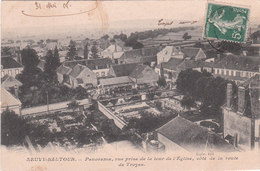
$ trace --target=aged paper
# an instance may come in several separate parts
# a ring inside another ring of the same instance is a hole
[[[141,1],[102,1],[98,0],[88,1],[8,1],[1,1],[1,158],[1,171],[16,170],[40,171],[55,170],[256,170],[260,169],[260,29],[260,0],[220,0],[212,1],[203,0]]]

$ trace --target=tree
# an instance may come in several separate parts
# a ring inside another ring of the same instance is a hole
[[[44,70],[45,78],[47,82],[52,83],[57,81],[57,77],[56,70],[58,68],[59,64],[59,58],[57,58],[58,53],[57,50],[57,49],[54,50],[57,52],[54,52],[56,56],[55,58],[54,55],[51,50],[48,51],[46,57],[46,61],[44,66]]]
[[[95,41],[91,49],[92,57],[93,58],[98,58],[99,57],[98,54],[98,50],[96,45],[97,45]]]
[[[87,42],[84,47],[84,59],[88,59],[89,51],[88,47],[89,45]]]
[[[182,107],[190,109],[190,108],[195,106],[196,105],[194,99],[191,97],[187,95],[185,95],[181,101],[181,105]]]
[[[101,39],[108,40],[109,39],[109,35],[105,34],[105,35],[101,37]]]
[[[127,35],[122,33],[119,35],[114,35],[113,39],[114,38],[115,39],[119,39],[124,42],[127,40]]]
[[[60,60],[59,51],[57,47],[57,45],[54,50],[54,56],[53,54],[54,58],[54,64],[53,64],[55,68],[55,71],[60,65]]]
[[[51,134],[48,128],[44,125],[35,124],[31,123],[27,120],[22,118],[7,108],[1,115],[1,144],[4,145],[8,146],[15,145],[22,145],[26,136],[30,137],[33,143],[36,140],[43,139],[41,138],[46,137],[47,141],[51,141],[47,138],[51,136]],[[41,145],[46,145],[48,143],[40,141],[36,143],[38,143]]]
[[[187,34],[189,33],[187,31],[185,34],[184,32],[183,39],[186,40],[191,39],[191,36]]]
[[[74,114],[75,110],[79,108],[79,102],[78,102],[75,100],[74,100],[68,104],[66,105],[68,105],[68,109],[72,109]]]
[[[127,39],[125,43],[125,46],[128,46],[129,48],[129,46],[133,48],[134,49],[140,49],[144,47],[144,45],[136,40],[137,39],[132,38],[134,39]]]
[[[165,87],[167,84],[165,78],[160,76],[158,82],[157,80],[157,84],[161,87]]]
[[[69,52],[68,50],[67,56],[69,59],[70,60],[75,60],[73,59],[77,56],[76,47],[76,43],[75,42],[71,40],[69,46],[68,45]]]
[[[21,52],[21,56],[23,67],[24,65],[24,70],[25,72],[29,72],[33,73],[36,69],[39,62],[38,56],[36,51],[35,50],[30,48],[31,47],[28,47],[24,48]]]

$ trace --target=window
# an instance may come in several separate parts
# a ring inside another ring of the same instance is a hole
[[[234,74],[233,70],[232,72],[231,70],[231,76],[235,75]]]
[[[19,69],[16,69],[15,72],[15,74],[19,74]]]
[[[96,75],[99,76],[99,72],[97,72]]]
[[[8,75],[12,76],[12,70],[8,70]]]
[[[221,70],[221,75],[224,75],[224,70]]]
[[[5,74],[4,70],[3,72],[2,70],[2,76],[6,75]]]
[[[229,70],[227,70],[226,73],[226,75],[230,76],[229,75]]]
[[[101,76],[105,76],[105,72],[103,72],[102,71]]]

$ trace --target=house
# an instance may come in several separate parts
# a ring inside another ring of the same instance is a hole
[[[124,48],[119,45],[115,43],[116,44],[113,44],[108,47],[103,51],[101,53],[101,57],[104,58],[108,58],[112,59],[113,57],[113,53],[118,52],[123,52],[124,50]]]
[[[206,128],[198,125],[197,124],[183,118],[179,116],[178,116],[173,119],[161,127],[156,130],[158,139],[158,141],[165,145],[165,151],[177,151],[196,152],[203,151],[228,152],[232,152],[236,151],[234,147],[228,143],[218,135],[217,134],[210,131]]]
[[[182,49],[182,53],[184,54],[184,58],[187,59],[191,59],[196,60],[194,61],[206,59],[206,55],[204,51],[200,48],[188,47],[186,47]]]
[[[1,79],[1,87],[7,89],[5,90],[10,90],[14,89],[14,90],[20,87],[21,85],[22,87],[22,83],[13,77],[8,75],[6,75],[2,78]]]
[[[98,78],[108,77],[109,75],[108,73],[111,65],[113,65],[112,60],[108,58],[99,58],[95,59],[85,60],[86,61],[85,65],[95,73]]]
[[[108,75],[114,77],[116,77],[129,76],[131,73],[135,68],[138,64],[139,63],[128,63],[128,64],[112,65],[109,70]]]
[[[127,76],[122,76],[120,77],[116,77],[100,79],[99,82],[100,82],[99,87],[101,95],[103,93],[105,93],[114,89],[115,88],[127,89],[131,89],[133,85],[133,81]]]
[[[188,60],[191,59],[196,60],[194,61],[206,59],[206,55],[204,51],[200,48],[189,47],[185,47],[181,48],[180,46],[166,46],[165,48],[160,51],[157,55],[157,64],[161,64],[163,62],[168,62],[171,58],[184,59]]]
[[[67,61],[63,62],[63,64],[59,67],[57,72],[58,78],[58,80],[63,80],[63,76],[62,75],[70,71],[67,71],[72,68],[76,65],[79,64],[85,66],[91,70],[91,71],[95,73],[98,78],[102,78],[110,76],[108,74],[110,68],[112,64],[112,60],[108,58],[98,58],[96,59],[92,59],[86,60],[88,59],[81,60]]]
[[[178,46],[174,47],[176,46],[166,46],[166,47],[161,50],[161,51],[157,53],[157,64],[160,64],[164,62],[168,62],[171,58],[183,59],[183,53],[181,52],[181,48]]]
[[[242,151],[256,150],[260,151],[260,83],[260,75],[258,74],[245,81],[242,85],[241,83],[238,88],[237,95],[233,92],[232,84],[227,84],[227,90],[226,97],[227,101],[223,108],[223,120],[224,138],[231,144],[237,148]],[[237,102],[233,99],[237,97]]]
[[[2,112],[3,111],[7,109],[5,108],[9,108],[9,110],[11,110],[15,112],[16,114],[20,115],[21,107],[21,103],[19,99],[18,99],[9,92],[4,88],[2,86],[1,91],[1,114]]]
[[[71,65],[71,63],[66,63],[65,61],[57,70],[57,75],[59,83],[63,83],[69,87],[75,88],[79,86],[86,87],[92,86],[96,86],[97,84],[97,78],[96,74],[87,67],[83,65],[79,64]],[[70,64],[68,65],[65,64]]]
[[[161,76],[163,74],[164,78],[165,76],[166,81],[175,81],[177,79],[178,73],[179,72],[178,67],[183,61],[183,59],[177,58],[172,58],[167,62],[163,62],[159,64],[155,67],[155,72],[159,75]]]
[[[237,83],[241,83],[260,72],[259,68],[260,62],[254,61],[246,57],[240,57],[230,54],[228,54],[223,58],[215,62],[214,62],[212,67],[206,67],[208,66],[202,67],[205,69],[210,72],[215,76],[219,76],[223,78],[235,81]]]
[[[140,86],[146,84],[147,86],[147,84],[152,86],[153,85],[157,85],[157,82],[159,78],[158,74],[150,67],[146,65],[142,65],[140,64],[135,67],[135,68],[131,73],[129,76],[129,77],[136,85]]]
[[[156,62],[156,55],[159,51],[159,48],[161,47],[145,47],[147,48],[136,49],[125,51],[124,52],[118,60],[118,64],[137,63],[142,63],[144,64],[146,62]]]
[[[9,57],[2,57],[1,60],[1,77],[2,77],[7,74],[7,75],[15,77],[16,75],[21,73],[23,70],[23,65],[14,60],[13,58]]]

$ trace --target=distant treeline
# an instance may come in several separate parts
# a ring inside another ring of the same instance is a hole
[[[166,35],[167,33],[174,32],[185,31],[189,30],[193,30],[196,28],[194,27],[177,27],[179,28],[175,28],[167,29],[166,28],[160,29],[150,30],[139,32],[137,32],[131,33],[129,37],[122,33],[118,35],[114,35],[113,39],[121,39],[124,43],[125,41],[125,46],[130,46],[134,48],[135,49],[141,48],[144,46],[138,41],[141,40],[152,38],[155,38],[160,35]]]

